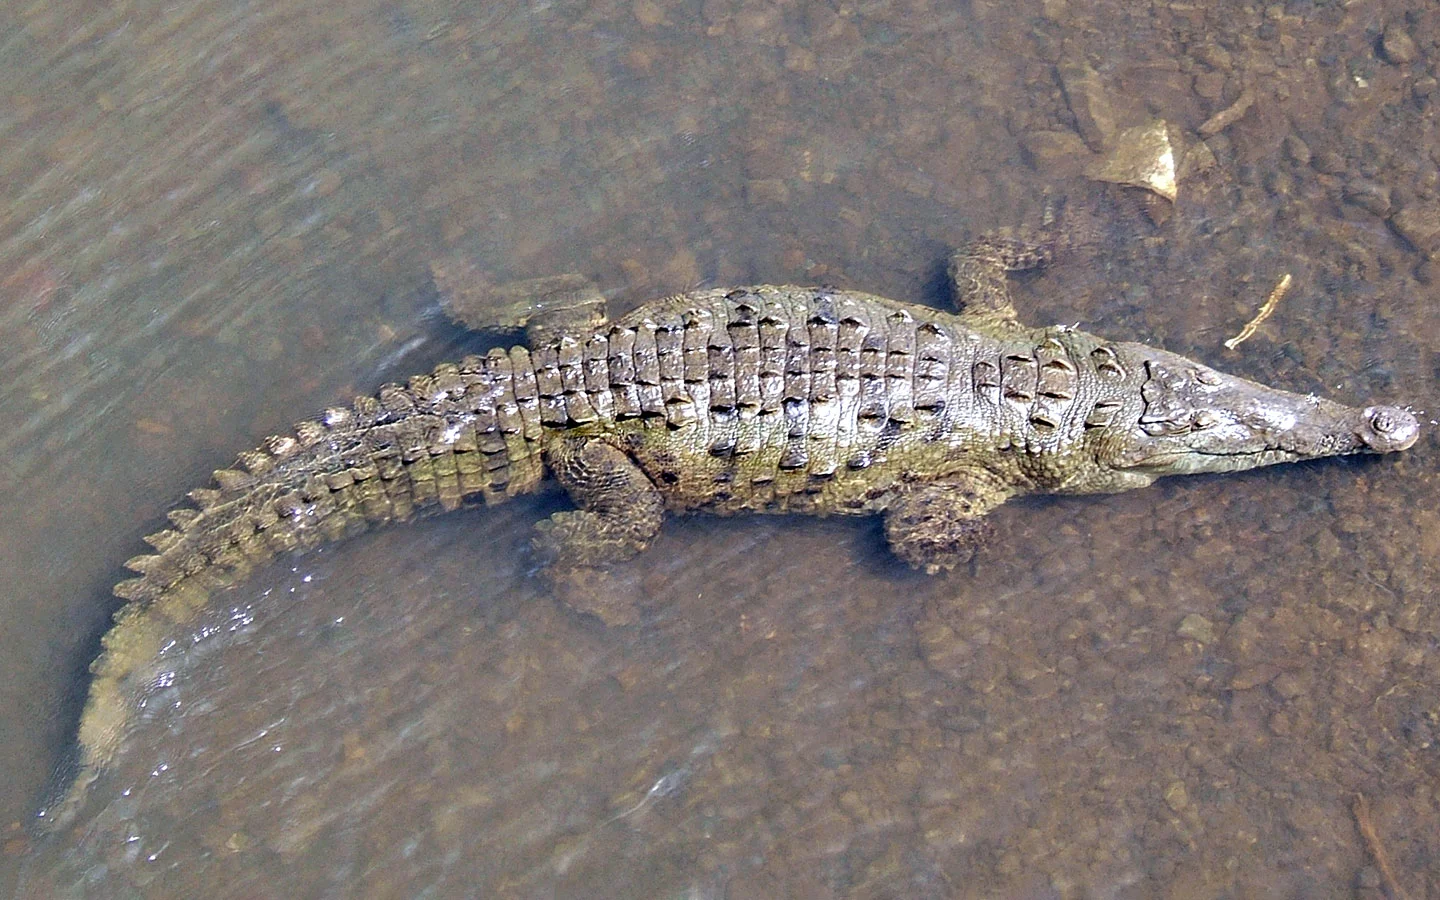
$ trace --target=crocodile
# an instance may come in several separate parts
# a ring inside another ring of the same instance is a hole
[[[1227,472],[1334,455],[1402,451],[1415,443],[1420,427],[1411,412],[1395,406],[1348,407],[1324,398],[1274,389],[1140,343],[1110,341],[1072,327],[1031,328],[1019,322],[1008,288],[1008,273],[1048,265],[1059,243],[1053,234],[989,233],[956,252],[948,262],[956,313],[849,290],[781,285],[699,290],[645,304],[612,322],[604,320],[603,296],[576,276],[537,280],[525,344],[467,357],[299,423],[290,434],[270,437],[168,515],[173,526],[145,538],[155,551],[125,563],[136,575],[113,589],[125,602],[104,638],[78,729],[76,774],[59,802],[40,814],[56,826],[72,817],[90,784],[110,763],[164,641],[197,617],[210,595],[276,555],[311,548],[376,525],[532,493],[548,475],[558,481],[575,505],[538,523],[533,545],[562,597],[650,544],[668,513],[881,515],[888,546],[905,562],[932,575],[967,561],[984,538],[986,513],[1022,495],[1107,493],[1139,488],[1167,475]],[[484,324],[485,311],[452,309],[464,324]]]

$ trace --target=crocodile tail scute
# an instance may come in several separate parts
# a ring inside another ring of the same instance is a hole
[[[284,552],[304,550],[363,531],[370,526],[480,503],[491,504],[535,490],[544,475],[540,451],[541,424],[528,351],[515,347],[441,366],[402,385],[386,385],[377,393],[298,424],[293,434],[268,438],[260,448],[240,453],[234,468],[215,471],[212,485],[189,492],[191,504],[168,513],[172,526],[145,538],[155,552],[135,556],[124,564],[138,576],[118,583],[113,592],[127,602],[117,613],[91,669],[93,678],[78,730],[79,770],[66,795],[42,814],[42,828],[61,828],[83,801],[86,788],[111,761],[164,642],[198,617],[213,591],[239,583],[256,565]]]

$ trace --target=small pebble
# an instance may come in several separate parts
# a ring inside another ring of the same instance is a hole
[[[1414,41],[1401,25],[1391,24],[1385,30],[1383,34],[1380,47],[1382,56],[1389,62],[1396,65],[1408,64],[1417,58],[1417,47]]]
[[[1178,813],[1185,809],[1188,805],[1188,792],[1183,782],[1175,781],[1168,786],[1164,793],[1164,800],[1171,810]]]
[[[1283,145],[1286,156],[1289,160],[1297,165],[1308,165],[1311,160],[1311,150],[1302,138],[1290,133],[1284,140]]]
[[[1428,256],[1440,251],[1440,206],[1432,205],[1418,205],[1406,207],[1390,217],[1391,226],[1420,251]]]
[[[1377,183],[1361,179],[1356,179],[1346,183],[1342,192],[1346,201],[1382,218],[1388,215],[1392,210],[1391,194],[1388,188]]]
[[[1216,638],[1214,626],[1208,619],[1196,614],[1191,614],[1184,617],[1177,630],[1177,635],[1205,644],[1213,643]]]

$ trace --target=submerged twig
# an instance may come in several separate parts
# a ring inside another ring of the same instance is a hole
[[[1397,900],[1409,900],[1409,896],[1397,880],[1389,859],[1371,818],[1368,802],[1363,794],[1355,793],[1352,808],[1359,830],[1376,865],[1379,870],[1387,890],[1391,897]]]
[[[1242,342],[1252,336],[1257,329],[1272,313],[1291,285],[1292,276],[1287,272],[1272,290],[1264,303],[1251,321],[1246,324],[1236,336],[1223,342],[1225,347],[1232,350]]]
[[[1256,95],[1253,89],[1248,85],[1243,88],[1235,102],[1225,109],[1216,113],[1198,127],[1197,132],[1203,137],[1209,137],[1217,134],[1244,116],[1256,101]]]
[[[612,816],[600,824],[605,825],[634,814],[656,799],[669,796],[680,790],[689,779],[691,772],[687,767],[681,767],[661,777],[654,783],[640,800],[628,808]]]

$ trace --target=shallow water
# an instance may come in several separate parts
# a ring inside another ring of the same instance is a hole
[[[0,681],[0,892],[24,897],[509,896],[1380,896],[1385,883],[1351,808],[1364,795],[1396,877],[1412,897],[1440,896],[1440,675],[1434,427],[1406,455],[1171,483],[1117,497],[1026,501],[994,514],[995,538],[970,571],[925,579],[890,559],[872,522],[684,518],[618,576],[641,597],[642,625],[608,630],[548,598],[525,555],[529,524],[564,502],[553,495],[368,535],[306,558],[279,562],[212,602],[201,640],[176,634],[173,685],[153,695],[82,821],[52,841],[30,838],[24,824],[69,744],[119,565],[208,472],[299,417],[483,344],[442,321],[427,263],[462,253],[495,282],[572,271],[594,277],[618,308],[695,285],[817,281],[939,304],[944,250],[972,231],[1035,218],[1050,183],[1074,185],[1091,111],[1129,125],[1163,115],[1187,138],[1252,85],[1254,107],[1206,142],[1215,164],[1182,178],[1180,203],[1120,216],[1102,241],[1016,288],[1023,316],[1141,340],[1289,389],[1435,409],[1440,345],[1425,216],[1438,216],[1434,103],[1440,24],[1425,5],[1008,3],[701,3],[401,4],[348,1],[328,4],[204,5],[50,3],[0,12],[0,69],[19,90],[0,118],[0,171],[11,188],[0,236]],[[1221,350],[1285,271],[1297,284],[1259,334],[1235,353]],[[1090,106],[1060,84],[1084,60],[1102,94]]]

